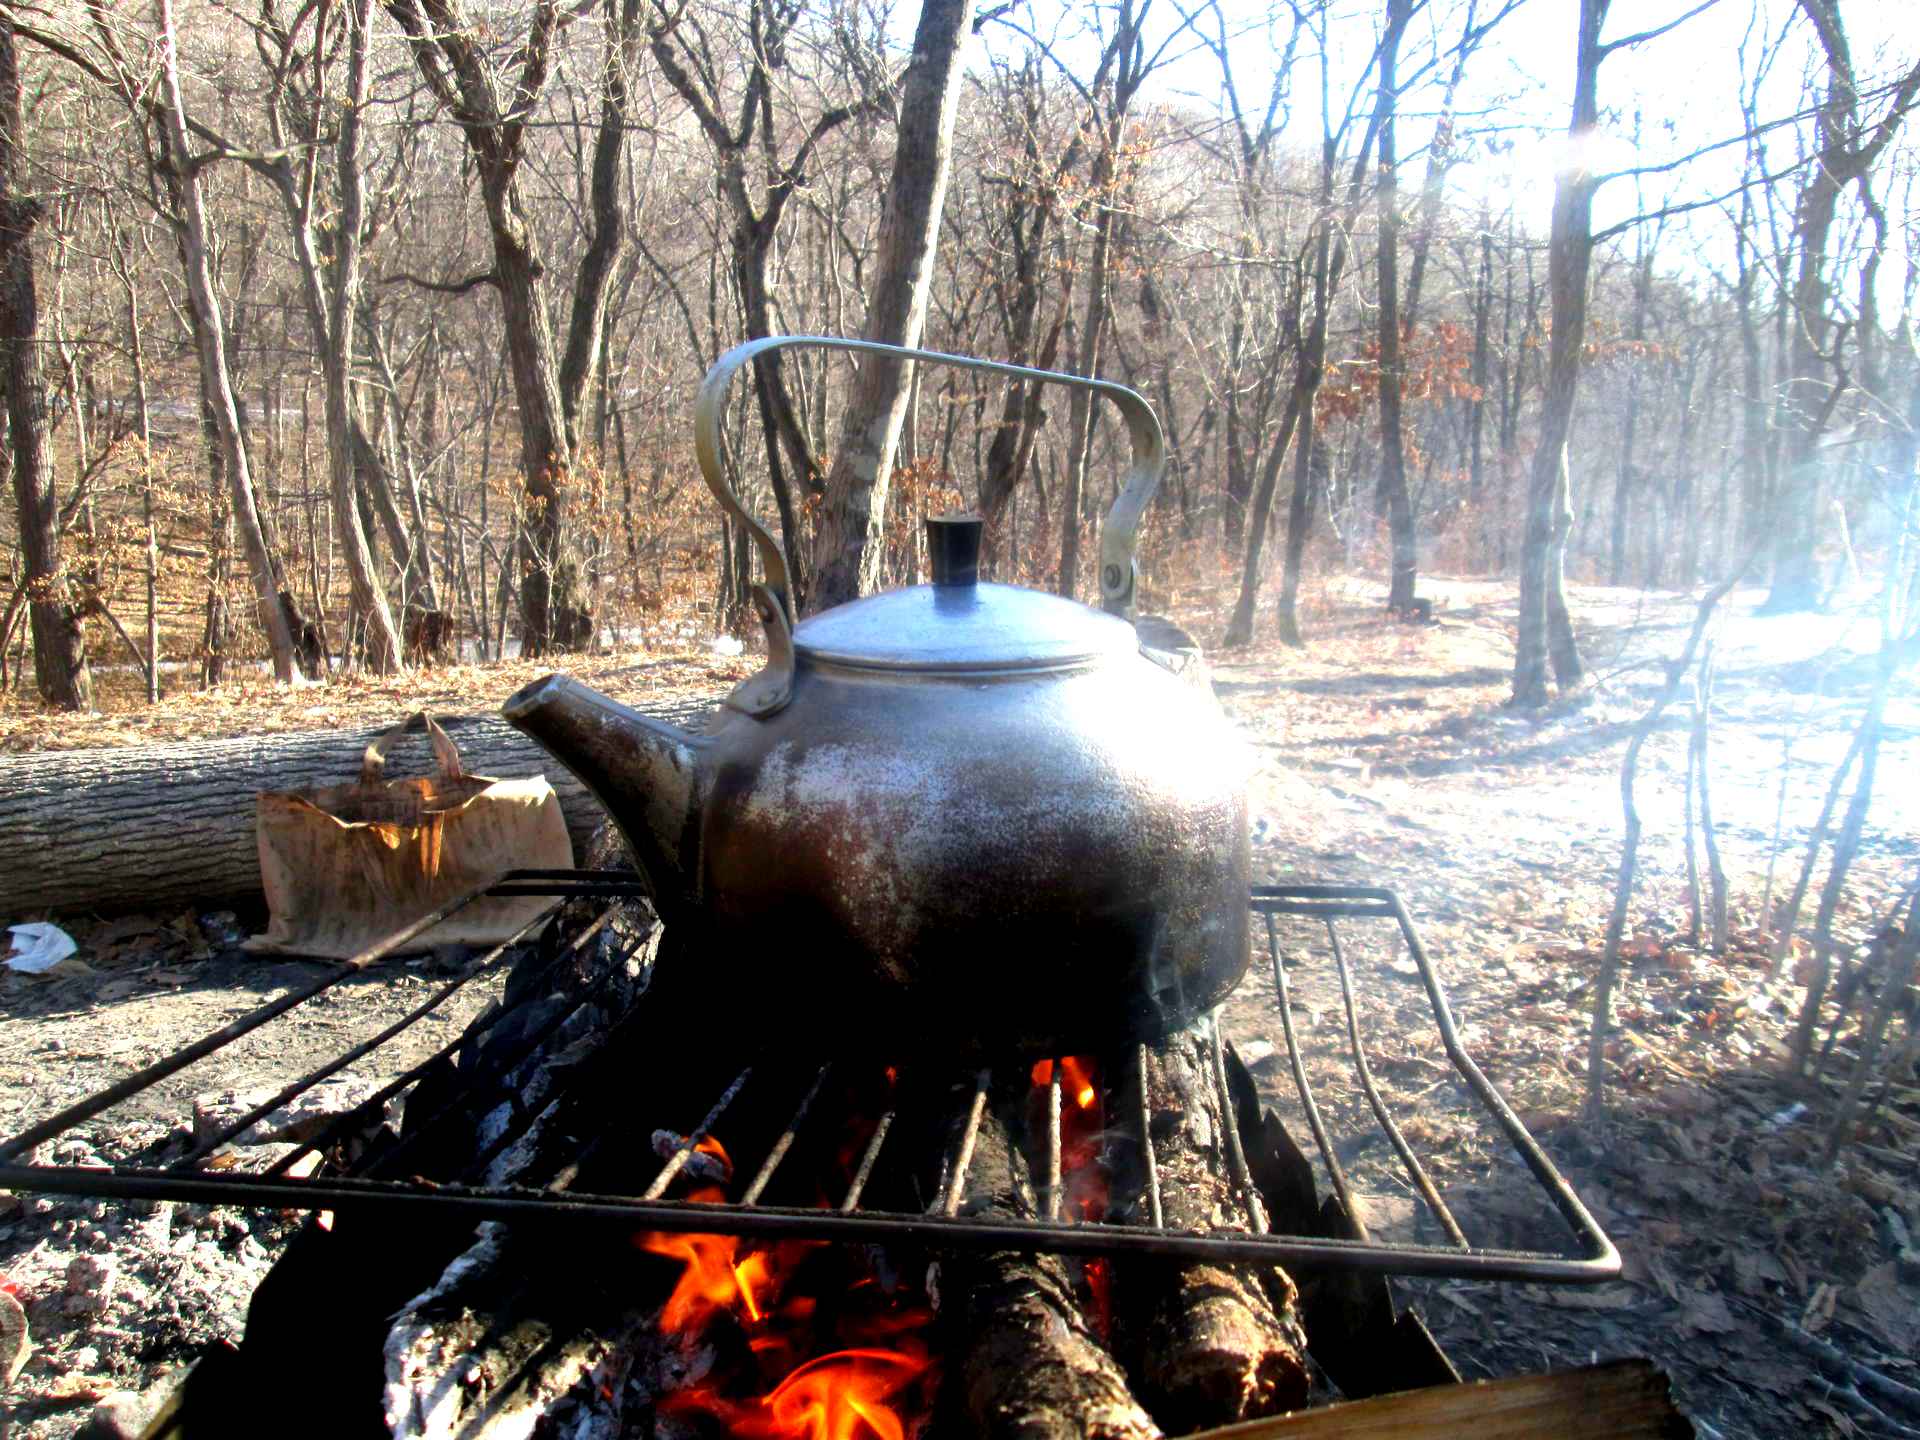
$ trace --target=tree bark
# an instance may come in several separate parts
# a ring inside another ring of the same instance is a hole
[[[1309,537],[1317,495],[1327,487],[1330,461],[1326,445],[1318,440],[1311,396],[1303,404],[1295,441],[1295,473],[1288,515],[1281,586],[1276,607],[1276,623],[1280,640],[1289,646],[1300,647],[1305,642],[1298,622],[1298,595],[1306,545]]]
[[[1088,270],[1086,310],[1074,372],[1088,378],[1098,378],[1101,362],[1100,349],[1108,318],[1108,272],[1118,208],[1117,187],[1121,164],[1121,153],[1132,101],[1146,75],[1146,62],[1139,41],[1144,9],[1133,0],[1120,0],[1112,40],[1100,68],[1103,77],[1112,63],[1113,75],[1100,140],[1089,183],[1090,203],[1098,208]],[[1068,450],[1061,499],[1061,549],[1056,591],[1072,599],[1077,588],[1083,496],[1096,413],[1091,392],[1076,386],[1070,397]]]
[[[336,179],[342,204],[336,234],[328,333],[323,337],[326,384],[332,506],[349,574],[350,614],[362,631],[367,665],[378,674],[395,673],[403,668],[403,646],[383,590],[376,580],[371,556],[355,502],[356,460],[352,436],[356,423],[349,390],[354,352],[354,330],[358,309],[364,200],[359,158],[361,115],[368,93],[368,53],[371,37],[371,0],[352,0],[347,11],[349,32],[347,87],[336,146]]]
[[[1417,568],[1415,534],[1406,477],[1402,385],[1402,340],[1398,289],[1399,219],[1395,131],[1398,44],[1412,18],[1414,0],[1386,0],[1385,26],[1378,57],[1379,76],[1376,121],[1379,154],[1376,198],[1379,233],[1377,247],[1380,429],[1381,433],[1380,487],[1389,512],[1392,547],[1389,611],[1410,611],[1414,605]]]
[[[234,516],[252,576],[261,623],[267,637],[277,680],[288,684],[300,678],[299,658],[259,514],[227,361],[221,308],[212,281],[200,178],[189,162],[190,150],[177,59],[177,43],[170,0],[157,0],[161,32],[162,77],[166,96],[165,116],[172,164],[184,171],[179,175],[187,287],[196,321],[196,342],[203,385],[220,439]]]
[[[934,256],[947,184],[953,129],[960,89],[960,54],[973,9],[972,0],[924,0],[900,100],[895,158],[880,229],[866,331],[867,339],[911,348],[918,345],[927,309]],[[890,356],[862,355],[816,529],[810,606],[824,609],[878,589],[885,547],[884,522],[891,471],[908,395],[908,365]]]
[[[38,202],[25,194],[26,136],[15,34],[11,18],[0,13],[0,384],[4,390],[19,541],[22,547],[37,691],[43,703],[72,711],[91,709],[92,689],[82,623],[60,557],[58,515],[47,436],[47,400],[42,364],[31,235],[42,213]]]
[[[1577,686],[1584,675],[1564,599],[1564,552],[1572,522],[1567,447],[1581,365],[1593,240],[1591,215],[1595,178],[1585,162],[1598,127],[1597,75],[1606,51],[1599,38],[1610,0],[1581,0],[1569,152],[1573,159],[1556,180],[1549,246],[1549,287],[1552,311],[1548,372],[1529,487],[1520,578],[1519,621],[1511,705],[1534,708],[1547,704],[1548,664],[1562,692]]]
[[[628,218],[620,184],[628,120],[629,76],[638,64],[643,34],[640,19],[641,0],[608,0],[607,13],[613,23],[604,64],[601,114],[593,151],[590,188],[592,235],[576,276],[566,343],[559,370],[559,386],[569,442],[577,452],[580,446],[579,411],[586,380],[596,357],[601,353],[612,278],[623,247]]]
[[[1101,363],[1100,350],[1108,312],[1107,282],[1116,207],[1112,191],[1118,149],[1124,129],[1124,111],[1114,117],[1094,168],[1091,189],[1099,208],[1088,271],[1086,310],[1074,372],[1088,378],[1098,378]],[[1061,489],[1061,545],[1056,591],[1071,599],[1077,591],[1084,486],[1096,416],[1092,394],[1076,386],[1069,400],[1069,436],[1066,471]]]

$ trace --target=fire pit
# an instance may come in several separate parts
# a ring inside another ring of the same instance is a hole
[[[370,968],[445,911],[0,1146],[0,1187],[319,1212],[257,1297],[242,1356],[289,1344],[331,1353],[362,1410],[381,1392],[398,1434],[531,1434],[564,1410],[576,1434],[888,1435],[929,1416],[977,1434],[996,1405],[1078,1406],[1078,1433],[1143,1435],[1299,1402],[1321,1377],[1349,1396],[1452,1378],[1417,1322],[1395,1312],[1383,1278],[1393,1273],[1571,1283],[1607,1281],[1621,1269],[1617,1251],[1461,1044],[1437,975],[1404,907],[1390,891],[1324,886],[1255,887],[1248,900],[1276,991],[1277,1035],[1329,1194],[1211,1019],[1158,1043],[1081,1056],[1008,1056],[958,1073],[764,1049],[729,1025],[702,966],[652,967],[661,940],[630,873],[516,872],[481,894],[550,896],[563,922],[474,958],[416,1009],[176,1152],[78,1168],[33,1162],[37,1147]],[[1560,1250],[1473,1244],[1376,1083],[1343,923],[1389,923],[1411,959],[1453,1074],[1531,1173],[1541,1214],[1565,1226]],[[1373,1234],[1302,1058],[1290,998],[1306,959],[1281,944],[1279,922],[1325,927],[1356,1086],[1444,1244]],[[253,1175],[221,1169],[228,1142],[436,1011],[464,986],[511,969],[501,1002],[461,1035]],[[565,1325],[491,1277],[504,1273],[575,1313]],[[1224,1348],[1244,1370],[1209,1379],[1208,1358]],[[202,1384],[250,1384],[232,1359]],[[1155,1373],[1155,1355],[1185,1354],[1176,1373]],[[398,1132],[381,1123],[394,1101],[405,1107]]]

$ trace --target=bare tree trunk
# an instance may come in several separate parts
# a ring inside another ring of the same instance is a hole
[[[124,232],[115,230],[112,243],[112,265],[125,290],[129,361],[132,375],[142,474],[142,515],[145,533],[144,561],[147,699],[153,705],[161,699],[158,600],[159,561],[155,502],[154,467],[143,332],[138,303],[138,290]]]
[[[189,168],[180,177],[188,291],[198,323],[197,334],[200,368],[221,442],[234,515],[252,575],[261,622],[267,637],[277,679],[287,684],[300,678],[299,660],[258,512],[234,394],[227,367],[221,309],[212,281],[199,175]],[[166,102],[165,115],[172,163],[186,167],[191,156],[177,61],[177,43],[170,0],[157,0],[161,32],[161,58]]]
[[[65,709],[87,710],[93,702],[81,617],[61,565],[57,506],[47,436],[47,399],[42,366],[31,234],[42,212],[39,203],[24,193],[26,140],[15,34],[11,17],[0,12],[0,383],[4,389],[18,530],[23,557],[37,690],[44,703]]]
[[[1833,351],[1833,300],[1826,272],[1828,242],[1844,187],[1867,176],[1920,93],[1920,63],[1916,63],[1895,86],[1883,118],[1870,129],[1862,122],[1853,66],[1837,0],[1800,0],[1800,8],[1812,24],[1827,63],[1826,89],[1816,117],[1816,151],[1798,201],[1794,233],[1798,262],[1792,297],[1793,320],[1785,401],[1787,429],[1783,475],[1773,503],[1774,577],[1764,610],[1775,613],[1816,609],[1821,599],[1815,556],[1820,506],[1820,446],[1835,402],[1848,380]],[[1839,378],[1826,379],[1831,367]]]
[[[592,159],[590,198],[593,230],[576,276],[566,346],[560,365],[559,385],[569,442],[579,450],[579,411],[586,380],[595,358],[601,354],[611,283],[624,241],[628,218],[620,182],[625,149],[630,74],[637,65],[644,34],[639,22],[641,0],[608,0],[605,10],[612,24],[606,43],[600,118]]]
[[[960,55],[974,0],[924,0],[900,100],[895,160],[880,228],[866,331],[866,338],[911,348],[918,345],[927,309],[933,261],[946,192],[953,129],[960,89]],[[811,606],[824,609],[878,588],[888,486],[908,395],[908,365],[892,357],[864,355],[846,409],[815,535]]]
[[[1470,507],[1479,533],[1478,538],[1484,542],[1486,527],[1485,508],[1487,504],[1484,467],[1483,435],[1486,407],[1486,389],[1489,378],[1489,325],[1493,298],[1491,217],[1483,207],[1480,240],[1481,255],[1474,304],[1474,334],[1470,378],[1475,393],[1468,403],[1469,493]],[[1486,559],[1485,551],[1481,550],[1477,558]]]
[[[1145,7],[1136,0],[1120,0],[1113,38],[1107,52],[1114,65],[1107,110],[1090,180],[1090,202],[1098,208],[1088,270],[1087,304],[1074,371],[1088,378],[1098,378],[1101,361],[1100,349],[1109,316],[1108,272],[1118,209],[1117,185],[1131,103],[1146,75],[1147,63],[1139,37]],[[1077,590],[1082,505],[1096,412],[1090,392],[1076,386],[1070,398],[1068,453],[1061,498],[1061,555],[1055,590],[1070,599]],[[1100,70],[1105,74],[1108,62],[1104,58]]]
[[[1713,675],[1713,645],[1709,641],[1702,655],[1696,678],[1693,746],[1697,757],[1694,775],[1698,799],[1698,812],[1708,873],[1710,930],[1714,954],[1724,954],[1728,943],[1728,882],[1720,851],[1712,807],[1710,769],[1710,729]]]
[[[359,159],[361,112],[367,99],[372,0],[352,0],[348,8],[348,77],[336,148],[336,178],[342,206],[335,234],[329,321],[324,351],[332,502],[349,575],[351,624],[363,632],[367,665],[378,674],[395,673],[403,668],[402,644],[382,587],[378,584],[355,502],[356,467],[352,433],[355,424],[349,388],[354,354],[354,329],[357,317],[364,201]]]
[[[1303,404],[1295,442],[1295,474],[1288,516],[1281,588],[1276,607],[1279,638],[1287,645],[1298,647],[1305,644],[1298,620],[1298,592],[1305,551],[1317,497],[1328,485],[1330,459],[1328,446],[1320,441],[1311,398]]]
[[[1114,186],[1117,154],[1124,125],[1124,114],[1116,114],[1095,165],[1090,189],[1099,208],[1088,271],[1086,311],[1074,373],[1097,379],[1101,365],[1100,349],[1108,311],[1107,276],[1115,217]],[[1061,488],[1061,548],[1056,592],[1071,599],[1077,591],[1084,486],[1096,414],[1089,392],[1075,387],[1069,401],[1069,439],[1066,469]]]
[[[501,294],[504,329],[519,415],[526,515],[519,529],[520,601],[525,656],[577,648],[591,638],[592,626],[570,524],[574,457],[560,388],[553,330],[540,284],[545,268],[518,186],[519,165],[525,154],[527,118],[549,77],[556,39],[580,11],[564,9],[554,0],[536,0],[525,42],[513,53],[514,74],[503,75],[454,0],[384,0],[405,33],[424,81],[462,126],[479,179],[491,236],[494,266],[487,278]]]
[[[1306,383],[1306,358],[1303,350],[1279,430],[1270,447],[1252,498],[1251,526],[1246,532],[1246,545],[1239,596],[1223,641],[1228,648],[1251,643],[1258,592],[1260,563],[1277,483],[1286,452],[1299,433],[1311,408],[1313,385]],[[1304,548],[1306,524],[1294,527],[1294,514],[1290,510],[1287,555],[1295,557],[1295,539]],[[1282,613],[1281,626],[1283,637],[1292,632],[1291,644],[1299,644],[1297,628],[1290,613]],[[1300,501],[1299,481],[1295,483],[1295,509]],[[1297,568],[1290,577],[1297,594]]]
[[[1640,395],[1640,371],[1643,360],[1638,348],[1630,352],[1623,420],[1613,499],[1607,584],[1618,587],[1625,582],[1629,531],[1630,505],[1637,478],[1634,457]],[[1640,253],[1635,272],[1629,338],[1637,344],[1645,339],[1647,304],[1652,283],[1653,251],[1643,226],[1635,234]]]
[[[1402,410],[1402,343],[1398,283],[1400,225],[1395,138],[1397,47],[1413,15],[1413,0],[1386,0],[1384,33],[1379,47],[1376,123],[1379,153],[1376,199],[1379,232],[1377,246],[1380,431],[1381,435],[1380,488],[1389,511],[1392,559],[1388,609],[1410,612],[1416,599],[1417,557],[1412,514],[1406,479],[1404,424]]]
[[[1569,153],[1575,158],[1557,177],[1549,246],[1549,286],[1552,310],[1548,374],[1529,488],[1520,582],[1518,635],[1511,704],[1529,708],[1547,704],[1548,665],[1563,692],[1579,684],[1584,676],[1564,599],[1564,551],[1572,522],[1567,447],[1580,370],[1593,242],[1591,214],[1595,181],[1583,158],[1598,127],[1597,74],[1606,53],[1599,36],[1610,0],[1581,0]]]
[[[1324,127],[1313,247],[1311,320],[1301,334],[1296,308],[1296,358],[1292,388],[1277,450],[1270,453],[1268,468],[1254,497],[1254,522],[1248,534],[1239,597],[1224,640],[1227,645],[1250,643],[1264,534],[1278,472],[1279,453],[1292,431],[1296,449],[1294,484],[1289,508],[1277,621],[1282,642],[1297,646],[1303,643],[1296,614],[1302,562],[1312,522],[1315,487],[1325,486],[1331,462],[1324,443],[1316,444],[1313,409],[1324,375],[1330,314],[1349,253],[1348,241],[1363,195],[1360,185],[1375,142],[1380,112],[1376,106],[1375,119],[1363,139],[1350,174],[1347,203],[1338,217],[1334,210],[1338,138]],[[1324,106],[1328,72],[1323,58],[1321,76]],[[1304,307],[1303,286],[1295,292],[1297,306]]]

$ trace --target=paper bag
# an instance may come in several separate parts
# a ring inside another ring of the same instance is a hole
[[[423,711],[366,746],[359,780],[348,784],[259,794],[257,804],[258,851],[270,918],[268,931],[245,942],[250,951],[348,959],[437,908],[511,869],[565,869],[574,866],[572,845],[557,797],[543,776],[506,780],[464,774],[457,747]],[[508,939],[553,902],[537,897],[480,898],[399,948],[401,954],[446,944],[492,945]],[[423,729],[431,742],[438,772],[425,778],[390,780],[383,778],[387,751],[403,734]]]

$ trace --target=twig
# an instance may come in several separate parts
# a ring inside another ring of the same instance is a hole
[[[1820,1009],[1825,998],[1834,947],[1832,931],[1833,920],[1855,856],[1873,794],[1883,718],[1894,668],[1883,654],[1879,677],[1858,731],[1860,772],[1835,844],[1815,923],[1815,962],[1791,1046],[1796,1071],[1806,1073]]]
[[[1778,979],[1782,971],[1800,911],[1841,791],[1863,747],[1865,731],[1861,728],[1856,730],[1848,751],[1830,781],[1821,811],[1811,834],[1799,878],[1776,931],[1773,957],[1767,978],[1769,983]]]
[[[1860,1043],[1860,1051],[1852,1076],[1835,1115],[1823,1160],[1823,1166],[1831,1167],[1852,1125],[1853,1114],[1871,1076],[1890,1017],[1913,981],[1920,948],[1920,897],[1908,908],[1905,932],[1892,957],[1882,982],[1880,994]]]
[[[1625,829],[1622,854],[1599,974],[1596,981],[1588,1053],[1585,1117],[1591,1123],[1603,1115],[1605,1037],[1610,1026],[1612,993],[1637,864],[1637,853],[1642,825],[1633,795],[1640,752],[1677,695],[1683,679],[1690,670],[1717,605],[1743,578],[1758,552],[1757,544],[1741,565],[1699,601],[1691,630],[1680,655],[1666,663],[1666,681],[1649,709],[1636,726],[1623,759],[1620,783]]]
[[[1710,728],[1714,664],[1714,644],[1708,640],[1701,658],[1696,685],[1696,724],[1698,747],[1697,777],[1699,814],[1708,869],[1711,932],[1714,954],[1725,954],[1728,941],[1728,887],[1713,816],[1710,783]]]
[[[1695,838],[1696,818],[1695,808],[1696,778],[1700,762],[1700,742],[1703,729],[1701,699],[1696,681],[1686,756],[1683,792],[1683,840],[1685,852],[1689,914],[1689,943],[1698,949],[1703,931],[1703,915],[1702,894]]]
[[[1906,1425],[1895,1419],[1870,1401],[1855,1386],[1835,1384],[1829,1381],[1825,1386],[1828,1394],[1846,1401],[1872,1418],[1875,1424],[1900,1440],[1920,1440],[1920,1430]]]
[[[1845,1375],[1859,1389],[1920,1416],[1920,1391],[1855,1360],[1836,1347],[1806,1331],[1795,1323],[1736,1297],[1730,1297],[1733,1303],[1774,1325],[1788,1342],[1805,1353]]]

